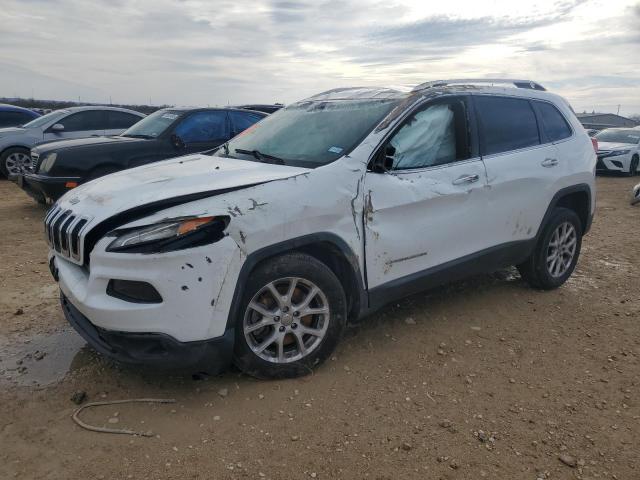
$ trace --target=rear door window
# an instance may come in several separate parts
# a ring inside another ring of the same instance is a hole
[[[65,132],[82,131],[102,130],[106,129],[106,124],[105,111],[99,110],[89,110],[72,114],[56,122],[62,124]]]
[[[141,120],[142,118],[135,115],[124,112],[116,111],[107,111],[108,123],[107,129],[126,129]]]
[[[475,102],[480,129],[482,151],[483,155],[491,155],[525,148],[541,144],[536,117],[530,102],[526,99],[495,96],[475,96]]]
[[[231,120],[232,126],[232,137],[240,133],[253,125],[262,119],[263,117],[250,113],[234,111],[230,111],[229,114]]]
[[[555,106],[549,103],[536,101],[534,103],[539,113],[542,123],[543,130],[546,136],[548,141],[553,142],[562,140],[571,136],[572,130],[562,114],[558,110]]]
[[[174,133],[179,136],[184,143],[192,143],[207,142],[219,140],[225,140],[229,138],[227,115],[227,111],[205,111],[192,114],[182,121],[176,128]]]
[[[13,111],[2,111],[0,114],[0,128],[4,127],[8,127],[22,125],[34,119],[34,117],[28,114],[23,112]]]

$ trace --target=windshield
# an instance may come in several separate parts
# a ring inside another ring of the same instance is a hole
[[[263,159],[269,157],[277,157],[283,164],[313,168],[329,163],[348,153],[359,144],[362,140],[391,110],[400,101],[396,99],[366,99],[362,100],[316,101],[302,102],[278,111],[237,136],[228,143],[228,149],[222,148],[215,152],[217,156],[228,156],[252,159]],[[258,155],[250,155],[257,150]]]
[[[129,137],[156,138],[160,135],[180,116],[181,112],[177,111],[159,110],[149,115],[133,125],[122,134],[122,136]]]
[[[604,130],[596,135],[595,134],[595,138],[600,142],[622,143],[631,144],[638,144],[640,141],[640,131],[638,130],[626,129],[628,130],[621,130],[607,129],[609,130]]]
[[[45,115],[37,118],[23,125],[23,128],[37,128],[46,125],[50,123],[54,123],[58,120],[69,114],[71,112],[68,110],[56,110]]]

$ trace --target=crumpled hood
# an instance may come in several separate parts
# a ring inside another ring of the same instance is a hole
[[[598,142],[598,150],[631,150],[637,147],[637,145],[625,143],[603,142]]]
[[[129,145],[133,143],[137,143],[148,142],[149,140],[145,139],[117,136],[95,136],[86,138],[66,139],[58,140],[51,143],[46,143],[35,148],[41,155],[54,151],[59,152],[65,149],[72,149],[85,147],[90,148],[96,145],[101,145],[103,150],[100,151],[103,152],[105,146],[111,145],[115,146],[124,145]]]
[[[72,209],[74,213],[91,217],[94,224],[114,215],[133,208],[160,201],[182,196],[252,185],[290,177],[306,173],[308,169],[197,154],[163,161],[119,172],[99,178],[78,187],[65,194],[57,203],[62,209]]]

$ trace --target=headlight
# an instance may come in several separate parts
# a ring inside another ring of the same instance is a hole
[[[630,153],[631,150],[619,150],[615,151],[610,152],[610,156],[615,156],[624,155]]]
[[[224,231],[229,223],[229,217],[223,216],[184,218],[166,221],[151,225],[129,229],[117,230],[111,233],[118,237],[109,244],[106,251],[138,253],[157,253],[194,247],[218,241],[225,236]]]
[[[53,166],[57,157],[57,153],[49,153],[41,163],[39,169],[40,172],[47,173]]]

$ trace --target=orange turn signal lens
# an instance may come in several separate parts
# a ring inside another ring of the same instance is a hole
[[[65,187],[70,189],[74,188],[78,186],[78,183],[73,181],[70,181],[65,183]]]
[[[200,217],[202,218],[197,218],[189,220],[182,222],[178,228],[177,234],[182,235],[190,232],[197,229],[201,226],[211,222],[216,218],[214,217]]]

